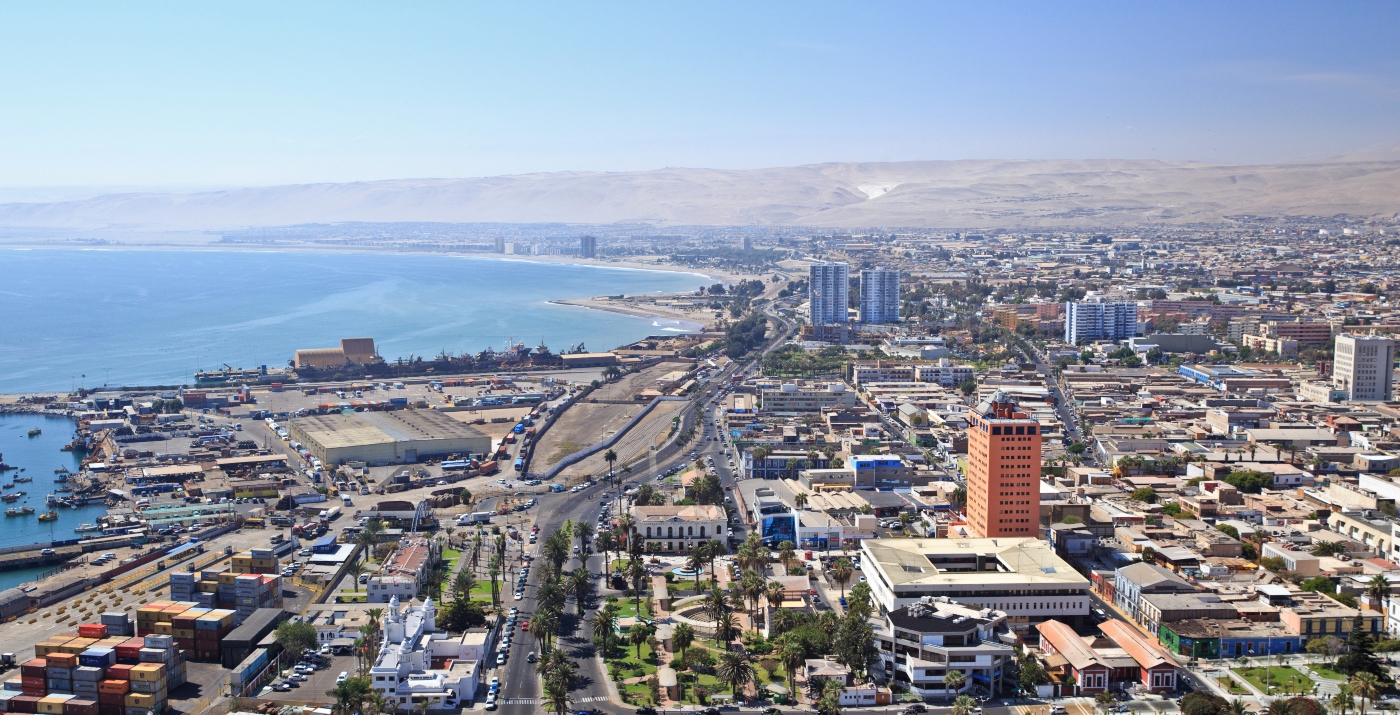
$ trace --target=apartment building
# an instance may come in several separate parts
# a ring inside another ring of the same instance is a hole
[[[1082,301],[1080,302],[1066,302],[1065,307],[1065,342],[1073,345],[1081,341],[1108,340],[1122,340],[1138,335],[1137,304],[1131,302]]]
[[[1006,613],[998,610],[970,607],[944,597],[926,597],[911,605],[886,613],[884,626],[876,631],[876,644],[886,673],[903,682],[922,698],[951,699],[981,686],[996,698],[1005,692],[1008,666],[1015,657],[1014,648],[998,639],[998,633],[1006,630]],[[950,688],[945,681],[947,674],[956,669],[965,679],[958,688]]]
[[[1395,360],[1395,340],[1388,337],[1348,335],[1340,335],[1335,339],[1334,352],[1333,383],[1337,388],[1346,390],[1350,401],[1391,401],[1393,394],[1393,372]]]
[[[760,389],[761,411],[767,413],[813,413],[830,408],[846,409],[855,407],[858,401],[857,396],[841,383],[822,384],[814,386],[803,386],[793,383],[784,383],[776,388]]]
[[[899,321],[900,294],[900,271],[896,269],[868,269],[861,271],[860,284],[859,321],[865,324],[895,323]]]
[[[820,263],[811,265],[809,269],[809,297],[810,323],[815,326],[848,323],[849,289],[849,265],[844,263]]]
[[[975,407],[969,415],[967,477],[967,515],[972,534],[978,538],[1000,536],[1033,536],[1038,532],[1040,496],[1041,440],[1038,422],[1020,410],[1012,398],[999,390],[989,398]]]

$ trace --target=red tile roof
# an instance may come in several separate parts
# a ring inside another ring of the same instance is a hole
[[[1176,666],[1175,662],[1155,643],[1149,640],[1138,630],[1125,622],[1117,620],[1109,620],[1099,625],[1099,629],[1137,662],[1142,668],[1151,669],[1166,665]]]
[[[1067,625],[1054,619],[1035,625],[1043,638],[1077,670],[1081,670],[1096,665],[1103,666],[1095,654],[1084,641]]]

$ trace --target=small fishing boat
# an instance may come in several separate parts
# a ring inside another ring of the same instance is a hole
[[[54,505],[59,501],[55,494],[49,493],[46,497],[46,504],[50,506]],[[0,497],[1,498],[5,497]]]
[[[71,472],[65,467],[61,466],[53,471],[56,474],[65,475]]]
[[[32,477],[18,476],[14,479],[15,482],[24,483],[31,482],[33,481]]]
[[[55,490],[56,492],[63,493],[71,492],[74,490],[70,487],[64,486],[65,487],[60,487]]]
[[[42,429],[32,429],[28,431],[28,436],[32,438],[38,436],[42,433]]]
[[[36,511],[31,507],[26,506],[19,508],[10,508],[6,510],[5,515],[8,517],[13,517],[33,514]]]
[[[0,496],[0,500],[3,500],[5,502],[12,502],[16,501],[23,496],[23,491],[18,493],[7,493]]]
[[[13,483],[8,483],[3,485],[3,488],[7,489],[15,487]]]
[[[56,511],[51,510],[47,512],[36,517],[41,521],[55,521],[60,517]]]

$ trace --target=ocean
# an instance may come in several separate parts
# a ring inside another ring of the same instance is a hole
[[[71,419],[39,415],[18,414],[14,415],[0,415],[0,461],[17,468],[0,474],[0,483],[14,484],[3,493],[28,492],[21,500],[0,506],[0,547],[4,547],[79,538],[74,528],[83,523],[94,523],[107,511],[103,505],[81,507],[77,509],[57,508],[59,519],[48,522],[37,521],[37,515],[44,512],[46,495],[62,485],[54,481],[54,470],[62,466],[76,472],[80,461],[73,453],[61,451],[61,447],[74,437],[74,423]],[[0,571],[0,589],[9,588],[34,579],[37,574],[52,567]],[[35,508],[35,514],[27,516],[5,517],[3,508],[25,505]],[[16,476],[31,477],[33,482],[13,482]],[[40,428],[41,434],[30,438],[28,431]]]
[[[298,348],[337,347],[341,337],[372,336],[385,359],[501,349],[510,337],[532,347],[542,341],[557,353],[582,342],[591,350],[603,350],[650,335],[693,326],[548,303],[552,300],[623,294],[690,291],[711,281],[698,274],[439,255],[227,251],[67,250],[0,250],[0,394],[103,386],[190,384],[197,369],[286,365]]]

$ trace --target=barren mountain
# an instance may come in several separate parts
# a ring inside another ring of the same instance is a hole
[[[826,226],[989,227],[1113,226],[1215,222],[1227,216],[1391,216],[1400,210],[1400,160],[1335,160],[1273,165],[1221,165],[1135,160],[934,161],[887,163],[837,163],[749,170],[670,169],[636,172],[564,172],[460,179],[426,179],[293,185],[188,193],[127,193],[73,201],[0,204],[0,225],[84,229],[131,227],[195,230],[350,221],[535,222],[602,223],[640,221],[680,225],[736,225],[769,224]]]

